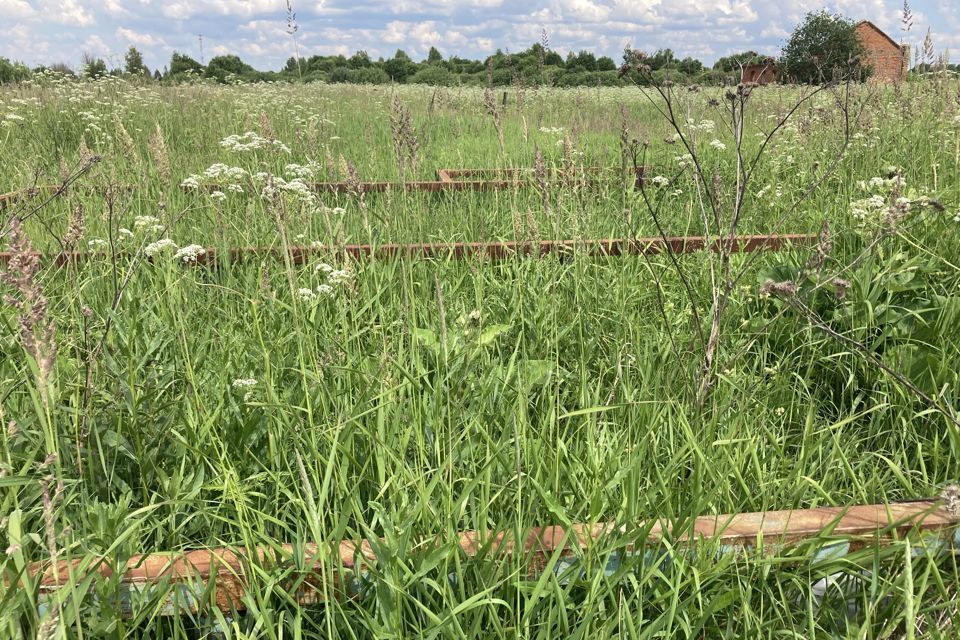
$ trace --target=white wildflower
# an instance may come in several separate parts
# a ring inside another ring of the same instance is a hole
[[[88,247],[93,250],[103,249],[109,246],[109,244],[106,240],[99,238],[93,238],[87,242]]]
[[[152,257],[164,251],[177,249],[177,244],[167,237],[149,244],[144,248],[144,252],[148,257]]]
[[[687,121],[688,127],[691,132],[697,132],[712,133],[715,128],[715,122],[711,120],[707,119],[702,120],[698,123],[689,118]]]
[[[666,187],[670,183],[669,179],[661,175],[657,175],[650,180],[652,184],[657,187]]]
[[[306,302],[312,302],[316,297],[316,293],[312,289],[306,288],[298,288],[297,294],[301,301]]]
[[[693,158],[691,154],[687,153],[673,158],[680,168],[685,168],[689,167],[694,166]]]
[[[317,288],[317,294],[328,297],[333,297],[335,294],[334,288],[327,284],[320,284]]]
[[[227,198],[226,194],[222,191],[218,190],[215,190],[210,193],[210,198],[216,201],[223,201]]]
[[[175,253],[174,258],[176,260],[181,260],[186,263],[196,263],[198,256],[205,254],[206,250],[202,245],[192,244],[181,248]]]
[[[313,171],[310,167],[297,164],[287,164],[284,170],[285,175],[291,178],[311,178],[313,175]]]
[[[204,177],[212,179],[226,178],[232,181],[237,181],[243,179],[247,174],[246,170],[240,167],[233,167],[220,163],[215,163],[206,169],[203,173]]]
[[[241,152],[271,147],[285,153],[290,153],[289,147],[278,140],[269,140],[252,131],[248,131],[242,135],[231,135],[221,140],[220,145],[229,150]]]
[[[142,231],[146,230],[150,232],[157,232],[162,231],[163,227],[159,219],[153,216],[145,215],[139,215],[134,217],[134,231]]]
[[[199,177],[193,174],[192,174],[186,178],[182,181],[180,185],[182,188],[195,190],[200,188]]]
[[[714,139],[710,142],[710,146],[717,150],[722,151],[726,150],[726,145],[718,139]]]
[[[232,387],[238,389],[245,389],[258,385],[258,380],[251,378],[241,378],[239,379],[234,379],[232,383]]]
[[[352,273],[347,269],[342,269],[340,270],[336,270],[330,271],[327,275],[328,281],[330,284],[335,286],[347,283],[352,277]]]
[[[237,193],[241,194],[244,192],[241,185],[234,183],[230,183],[232,184],[227,185],[227,191],[231,193]]]

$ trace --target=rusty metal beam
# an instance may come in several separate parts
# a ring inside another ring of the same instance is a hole
[[[400,189],[408,192],[489,191],[524,188],[533,184],[530,180],[532,170],[515,168],[511,169],[504,168],[482,169],[437,169],[438,181],[379,181],[354,183],[344,182],[315,182],[308,185],[313,191],[321,193],[379,193]],[[74,185],[66,189],[61,185],[41,185],[26,189],[0,194],[0,210],[22,200],[45,194],[56,196],[67,195],[71,190],[89,193],[101,193],[111,189],[132,192],[138,189],[132,185]],[[547,174],[552,178],[561,178],[575,184],[580,175],[591,177],[583,184],[592,185],[599,183],[599,177],[605,174],[617,175],[617,170],[604,167],[579,167],[570,176],[559,169],[550,169]],[[634,169],[636,185],[643,179],[644,171],[643,167]],[[202,187],[208,191],[223,190],[223,185],[209,184]]]
[[[287,251],[293,264],[302,264],[317,255],[332,255],[354,258],[396,259],[403,258],[435,258],[459,260],[482,257],[492,260],[502,260],[519,257],[569,256],[579,254],[590,256],[620,256],[661,253],[668,251],[675,253],[690,253],[707,249],[718,251],[727,240],[700,236],[682,236],[665,238],[653,237],[633,239],[605,239],[526,241],[388,244],[376,245],[362,244],[307,246],[293,246]],[[732,252],[752,252],[762,250],[778,250],[793,246],[809,245],[817,240],[815,234],[736,235],[731,242]],[[240,247],[220,251],[215,248],[207,248],[205,253],[197,257],[196,264],[214,264],[220,262],[224,253],[230,262],[237,263],[252,259],[283,257],[283,250],[276,247]],[[32,254],[57,266],[80,263],[99,258],[104,259],[111,256],[106,252],[76,252],[48,254],[37,253]],[[12,258],[11,252],[0,252],[0,264],[7,264]],[[116,255],[122,258],[132,258],[134,253],[123,251]]]
[[[60,185],[40,185],[21,190],[18,190],[0,194],[0,211],[23,200],[29,200],[44,195],[52,197],[61,197],[77,192],[91,194],[104,194],[111,191],[129,193],[137,191],[138,187],[129,184],[115,185],[101,185],[79,184],[74,183],[68,186]]]
[[[300,549],[287,545],[252,550],[222,548],[133,556],[118,570],[107,557],[31,564],[28,573],[39,580],[41,596],[48,598],[93,573],[108,577],[118,572],[127,606],[154,588],[167,587],[165,613],[174,614],[185,609],[197,611],[211,604],[225,611],[242,610],[252,574],[251,564],[282,567],[291,572],[290,587],[301,605],[359,595],[357,584],[378,561],[372,545],[366,540],[303,545]],[[957,546],[960,515],[934,499],[910,502],[702,516],[675,534],[668,523],[659,522],[648,528],[642,541],[612,549],[619,567],[622,558],[655,551],[652,556],[640,555],[662,563],[664,556],[693,544],[708,541],[729,552],[749,551],[770,555],[804,542],[817,541],[834,548],[843,540],[842,551],[890,542],[911,534],[919,534],[918,547],[934,552]],[[624,526],[607,523],[532,528],[519,539],[507,532],[460,532],[455,542],[463,555],[480,560],[516,556],[524,560],[530,578],[542,573],[556,556],[564,560],[568,570],[582,553],[602,540],[629,533]],[[425,550],[443,543],[438,539],[421,541],[418,547]],[[214,590],[205,592],[203,586],[212,584]]]
[[[353,183],[345,182],[317,182],[307,184],[314,192],[350,193],[380,193],[393,190],[401,190],[409,192],[490,191],[525,188],[532,185],[532,170],[501,168],[497,169],[437,169],[438,181],[386,181]],[[607,173],[612,177],[618,175],[616,170],[603,167],[584,167],[576,169],[574,173],[568,174],[556,169],[548,170],[548,176],[552,179],[560,179],[576,185],[579,176],[590,177],[581,184],[592,186],[601,182],[600,177]],[[636,185],[640,184],[646,171],[641,167],[633,170]],[[222,185],[205,185],[207,190],[223,190]]]

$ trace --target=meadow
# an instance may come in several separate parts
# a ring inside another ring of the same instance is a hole
[[[198,638],[290,638],[522,637],[871,638],[956,637],[959,570],[955,556],[927,553],[907,539],[834,558],[807,547],[770,555],[722,555],[708,545],[673,555],[671,563],[625,562],[609,571],[611,552],[644,537],[644,523],[663,518],[678,532],[697,515],[930,498],[960,476],[960,396],[960,89],[953,80],[933,79],[896,86],[760,87],[744,98],[716,88],[630,88],[497,90],[387,86],[138,84],[115,78],[80,82],[44,75],[24,84],[0,86],[0,192],[69,183],[59,198],[42,191],[0,210],[0,251],[97,252],[92,260],[61,265],[24,258],[5,267],[0,323],[0,636],[6,638]],[[264,567],[254,575],[245,611],[161,616],[163,589],[146,595],[122,616],[115,578],[82,579],[43,604],[28,563],[224,546],[249,547],[341,540],[373,540],[379,557],[352,598],[298,607],[285,569]],[[741,233],[817,233],[830,224],[818,245],[757,254],[547,258],[352,260],[331,249],[300,264],[268,256],[211,267],[191,264],[202,247],[273,247],[318,244],[573,239],[724,233],[735,210]],[[528,577],[522,556],[464,558],[455,537],[460,530],[524,531],[536,525],[607,522],[625,527],[581,555],[576,571]],[[439,168],[528,168],[526,186],[489,192],[314,193],[312,181],[431,180]],[[855,577],[819,599],[812,585],[837,573]],[[610,179],[588,182],[586,167],[612,167]],[[646,168],[643,188],[622,177],[636,165]],[[744,186],[737,153],[757,160]],[[728,298],[716,322],[709,312],[723,290]],[[704,333],[718,333],[708,357]]]

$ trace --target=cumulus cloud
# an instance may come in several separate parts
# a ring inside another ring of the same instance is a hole
[[[150,48],[161,46],[166,44],[162,37],[150,34],[139,33],[133,30],[122,27],[118,27],[115,34],[120,42],[126,41],[139,47]]]
[[[187,19],[195,16],[214,15],[246,18],[257,15],[276,13],[282,9],[281,4],[275,0],[199,0],[195,1],[179,1],[162,4],[161,12],[165,17],[181,20]]]
[[[110,48],[99,35],[91,35],[85,40],[83,44],[85,52],[101,56],[110,54]]]
[[[0,14],[9,19],[14,19],[27,17],[35,14],[36,12],[30,4],[24,0],[0,0]]]
[[[670,47],[678,57],[695,56],[709,64],[722,55],[749,49],[774,55],[806,12],[819,9],[824,0],[793,0],[784,4],[756,0],[450,0],[293,0],[299,27],[297,34],[301,55],[351,54],[362,48],[373,57],[391,57],[398,47],[421,59],[433,45],[444,54],[482,58],[496,50],[519,51],[538,41],[545,28],[552,48],[562,54],[585,49],[618,59],[625,45],[649,51]],[[280,68],[293,53],[293,43],[287,31],[285,4],[279,0],[0,0],[0,15],[15,26],[5,28],[5,38],[0,40],[0,55],[35,63],[77,59],[84,48],[103,56],[121,55],[130,44],[141,48],[150,67],[164,66],[174,49],[200,58],[198,35],[202,33],[206,57],[233,52],[258,68]],[[960,5],[954,0],[916,0],[912,3],[915,17],[913,33],[900,32],[900,2],[888,0],[831,0],[829,7],[855,19],[870,19],[896,39],[919,44],[929,23],[934,25],[934,41],[938,47],[960,47]]]
[[[54,22],[83,27],[89,27],[94,25],[96,21],[91,11],[80,4],[75,0],[46,0],[39,3],[38,16],[41,16]]]

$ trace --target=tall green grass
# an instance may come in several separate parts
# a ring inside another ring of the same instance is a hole
[[[724,324],[717,383],[702,412],[689,399],[700,364],[692,349],[692,310],[680,279],[666,256],[458,262],[441,259],[339,263],[331,254],[298,266],[267,258],[213,268],[107,257],[58,269],[45,264],[37,278],[56,322],[57,363],[45,395],[19,337],[17,308],[0,306],[0,409],[8,426],[0,436],[0,515],[3,540],[0,636],[28,639],[51,615],[38,613],[37,584],[24,571],[30,561],[108,556],[121,563],[138,552],[368,539],[380,558],[351,600],[298,608],[280,568],[255,573],[245,615],[159,616],[162,591],[138,601],[131,619],[119,615],[116,578],[83,582],[60,592],[57,637],[204,637],[216,622],[227,637],[718,637],[953,637],[958,570],[954,559],[902,542],[836,557],[817,553],[823,541],[771,556],[732,556],[707,542],[664,563],[617,555],[657,517],[673,522],[678,536],[696,515],[928,497],[958,475],[958,429],[884,372],[819,330],[786,303],[756,293],[766,279],[802,269],[809,251],[792,249],[754,260]],[[76,206],[84,205],[84,244],[97,239],[135,250],[166,235],[181,246],[601,237],[656,233],[635,191],[611,182],[587,190],[551,183],[549,212],[538,188],[479,193],[324,196],[310,204],[288,194],[265,200],[250,177],[222,202],[178,185],[216,162],[283,176],[286,164],[316,162],[314,180],[342,179],[340,156],[364,179],[397,179],[389,122],[392,92],[411,108],[420,141],[419,178],[448,167],[532,167],[537,145],[551,167],[561,166],[566,135],[578,165],[620,166],[621,108],[629,137],[648,142],[647,165],[672,183],[656,189],[670,234],[703,233],[693,179],[678,168],[679,148],[651,99],[639,90],[530,91],[510,94],[503,116],[504,152],[478,90],[456,89],[269,86],[139,86],[108,80],[94,83],[41,82],[0,92],[0,111],[21,114],[25,124],[0,129],[0,186],[10,190],[60,180],[61,166],[76,166],[81,143],[103,158],[80,183],[137,185],[108,206],[104,197],[76,189],[33,214],[24,224],[35,247],[54,252]],[[851,282],[846,298],[819,297],[817,310],[838,331],[859,342],[951,407],[957,402],[958,278],[958,120],[947,87],[932,82],[894,89],[853,89],[862,112],[838,171],[779,230],[813,231],[828,217],[837,235],[829,264]],[[801,111],[767,155],[755,179],[743,232],[764,232],[790,208],[812,175],[842,148],[839,107],[829,92]],[[621,523],[625,530],[588,549],[574,568],[529,578],[523,557],[466,558],[454,537],[462,529],[520,531],[542,524],[601,521]],[[871,237],[850,214],[850,203],[867,195],[856,183],[884,173],[888,164],[900,167],[913,197],[932,196],[946,205],[944,213],[919,212],[866,254]],[[683,91],[677,99],[696,124],[711,118],[716,127],[698,134],[708,166],[724,181],[733,175],[730,137],[708,95]],[[797,100],[795,87],[755,92],[749,145]],[[261,114],[290,151],[229,152],[218,144],[227,136],[261,129]],[[701,253],[679,258],[698,296],[709,296],[709,256]],[[855,577],[844,594],[814,598],[813,584],[837,573]],[[149,138],[160,124],[172,173],[165,183]],[[155,216],[161,229],[135,228],[135,216]],[[350,273],[332,284],[320,263]],[[114,114],[135,144],[125,150]],[[329,283],[334,294],[304,296]]]

